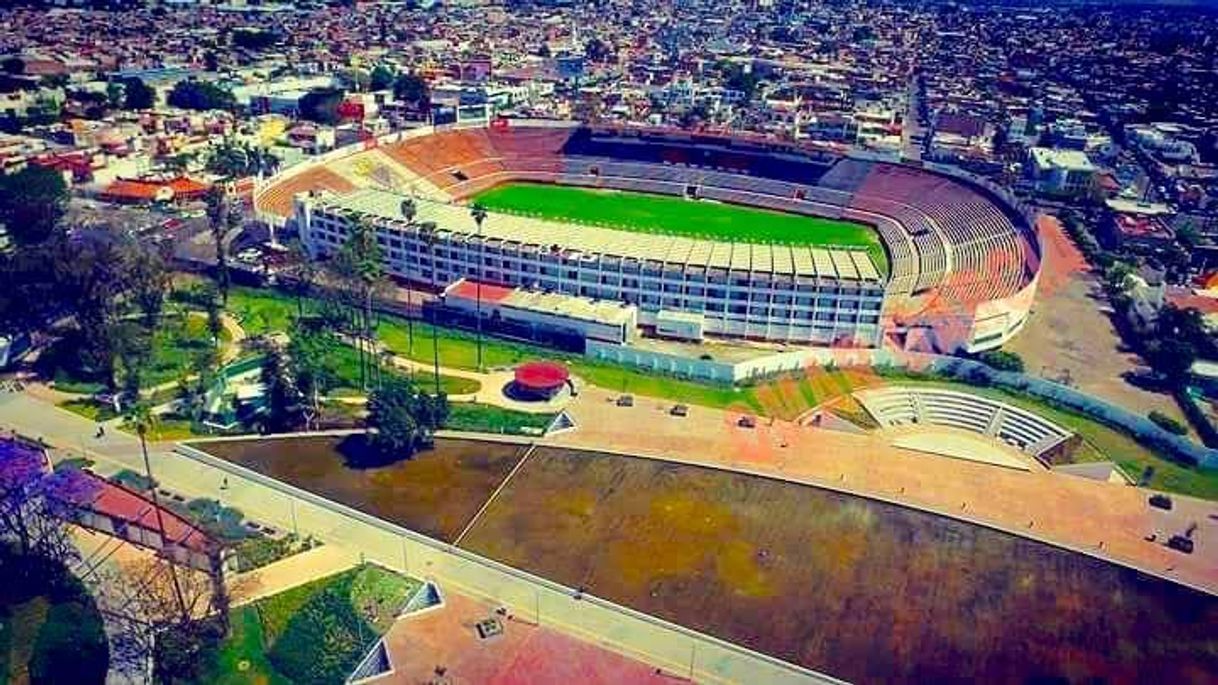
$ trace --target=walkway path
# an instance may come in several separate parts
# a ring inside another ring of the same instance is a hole
[[[231,314],[225,312],[221,314],[221,326],[229,333],[229,341],[224,344],[220,352],[218,368],[235,360],[240,354],[242,350],[242,343],[247,337],[246,333],[239,323]],[[180,382],[179,378],[156,385],[141,389],[141,394],[148,396],[177,387]],[[192,380],[196,377],[194,373],[186,376],[184,380]],[[189,315],[196,315],[200,312],[190,312]]]
[[[226,585],[240,590],[235,597],[235,605],[244,604],[294,588],[317,579],[339,573],[356,565],[361,561],[359,552],[349,548],[331,544],[323,545],[282,559],[264,567],[230,577]]]
[[[554,413],[561,410],[571,397],[564,392],[549,402],[522,402],[509,397],[503,392],[514,379],[514,371],[510,369],[494,369],[484,372],[440,366],[440,375],[477,381],[481,385],[476,393],[452,395],[448,398],[454,402],[474,402],[527,413]],[[433,373],[435,368],[433,364],[412,359],[391,352],[383,343],[377,342],[377,352],[398,368],[412,372]],[[353,344],[354,338],[342,334],[344,340]],[[360,403],[361,398],[350,398]]]

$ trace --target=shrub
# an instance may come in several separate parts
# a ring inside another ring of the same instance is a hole
[[[1183,435],[1187,434],[1187,427],[1179,421],[1155,409],[1148,414],[1148,418],[1158,426],[1171,433],[1178,435]]]
[[[150,479],[146,476],[130,469],[123,469],[111,477],[111,481],[133,490],[141,492],[146,492],[151,490],[157,486],[156,479]]]
[[[1022,373],[1025,367],[1023,360],[1019,355],[1014,353],[1000,350],[995,350],[982,353],[979,357],[980,361],[997,370]]]
[[[178,507],[180,512],[211,535],[229,541],[239,541],[250,537],[253,533],[241,524],[245,516],[239,509],[222,506],[217,500],[206,498],[198,498],[188,502],[184,508]]]

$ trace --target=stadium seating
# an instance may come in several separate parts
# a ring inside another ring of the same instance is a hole
[[[890,264],[883,317],[903,331],[961,325],[961,341],[969,342],[978,304],[1014,297],[1033,281],[1039,269],[1039,244],[1033,228],[1015,210],[984,186],[925,169],[834,155],[790,142],[728,138],[684,132],[573,127],[549,122],[512,122],[506,127],[451,129],[390,144],[330,165],[338,175],[308,172],[262,193],[259,203],[290,213],[292,194],[312,186],[341,191],[352,185],[374,185],[400,190],[405,176],[410,187],[423,196],[458,202],[504,182],[529,181],[695,197],[780,211],[863,222],[875,226],[888,252]]]
[[[256,201],[256,209],[261,212],[268,212],[283,217],[290,217],[293,212],[293,199],[296,194],[316,190],[326,190],[339,193],[349,193],[357,188],[356,184],[328,168],[320,167],[305,171],[272,186],[259,196]]]
[[[1033,456],[1037,456],[1072,436],[1071,432],[1032,413],[1005,403],[978,395],[946,389],[925,387],[889,386],[858,391],[853,395],[881,426],[927,425],[946,426],[985,435],[1003,442]]]

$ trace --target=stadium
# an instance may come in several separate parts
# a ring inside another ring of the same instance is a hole
[[[976,180],[928,167],[913,167],[774,140],[536,121],[498,120],[488,127],[449,129],[420,128],[337,150],[261,183],[254,194],[258,215],[275,225],[293,223],[313,256],[332,254],[344,241],[351,220],[359,217],[375,227],[392,275],[437,289],[465,279],[637,306],[639,327],[651,329],[673,316],[700,335],[800,344],[973,353],[999,346],[1019,330],[1032,306],[1042,250],[1031,218],[1012,198]],[[484,222],[475,222],[469,210],[474,203],[488,209]]]

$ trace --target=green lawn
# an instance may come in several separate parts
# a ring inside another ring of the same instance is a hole
[[[231,618],[231,633],[224,641],[215,655],[213,663],[203,670],[205,675],[198,682],[219,685],[292,685],[292,681],[279,674],[271,664],[266,655],[266,647],[257,609],[251,606],[243,606],[233,612]]]
[[[147,439],[153,441],[176,441],[183,440],[193,437],[203,437],[210,436],[210,433],[195,431],[192,423],[189,419],[176,416],[163,415],[158,417],[147,433]],[[124,421],[120,426],[121,430],[132,434],[136,434],[136,427],[129,422]]]
[[[514,411],[488,405],[469,403],[454,403],[451,407],[450,416],[444,427],[449,430],[507,434],[521,434],[525,429],[538,430],[546,428],[554,419],[555,414],[537,414]]]
[[[335,347],[329,356],[341,384],[331,394],[339,397],[361,395],[365,394],[360,388],[359,358],[354,346],[343,344]],[[477,392],[481,386],[477,380],[440,374],[440,388],[447,395],[463,395]],[[435,375],[430,372],[417,372],[412,376],[418,387],[429,391],[434,389]],[[395,367],[389,370],[395,375],[406,376],[406,371]]]
[[[214,347],[204,314],[196,312],[186,313],[167,311],[154,334],[150,346],[151,353],[140,369],[141,387],[145,388],[176,380],[190,370],[194,357]],[[51,379],[56,389],[66,392],[84,394],[95,394],[106,389],[96,374],[82,368],[79,352],[82,342],[78,334],[72,333],[53,344],[38,362],[39,370],[43,376]],[[222,345],[231,342],[229,331],[221,330],[220,341]],[[133,326],[135,322],[124,322]],[[118,372],[121,381],[121,368]]]
[[[287,295],[271,290],[264,290],[241,286],[230,288],[227,310],[235,317],[248,336],[255,336],[277,331],[286,332],[290,327],[292,320],[298,312],[295,300]]]
[[[93,421],[107,421],[117,416],[113,410],[111,405],[96,402],[91,399],[74,399],[62,402],[57,405],[60,408],[77,414]]]
[[[310,582],[237,609],[232,614],[232,630],[213,653],[205,656],[197,683],[228,685],[328,685],[341,682],[357,664],[376,638],[389,628],[406,599],[421,586],[421,582],[371,565],[364,565],[354,569]]]
[[[867,250],[880,272],[887,273],[887,256],[877,234],[871,227],[852,222],[784,213],[709,201],[698,201],[635,192],[528,183],[507,183],[477,194],[475,201],[494,211],[644,232],[677,235],[724,241],[842,247]]]

